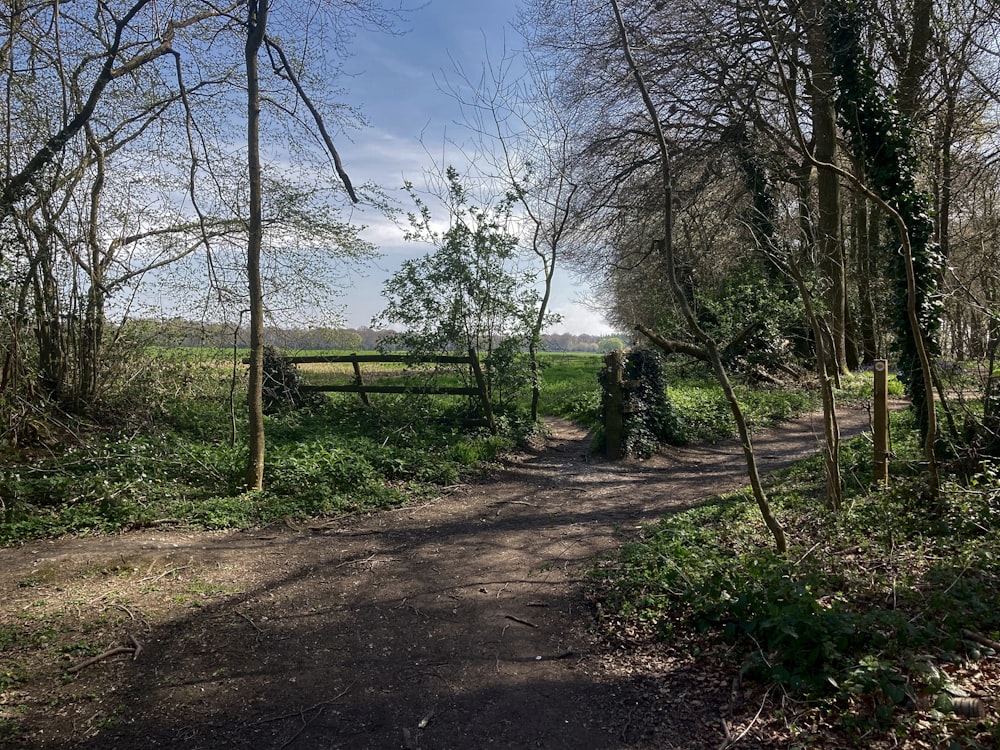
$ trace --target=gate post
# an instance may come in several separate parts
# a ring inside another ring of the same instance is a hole
[[[625,404],[623,354],[622,350],[615,350],[605,355],[606,379],[606,388],[604,408],[605,416],[605,454],[608,459],[617,460],[622,458],[624,450],[624,410]]]
[[[486,383],[476,349],[470,346],[469,351],[470,366],[472,367],[484,412],[491,434],[497,435],[498,431],[492,409],[490,394],[487,388]]]

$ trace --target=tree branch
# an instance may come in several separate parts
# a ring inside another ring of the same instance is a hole
[[[353,202],[358,204],[359,200],[351,181],[342,163],[341,158],[326,128],[323,118],[302,86],[297,76],[292,69],[287,57],[279,44],[265,34],[264,41],[268,49],[274,51],[278,56],[281,63],[280,67],[275,66],[275,72],[288,80],[293,84],[300,99],[310,112],[330,155],[333,160],[336,171]]]

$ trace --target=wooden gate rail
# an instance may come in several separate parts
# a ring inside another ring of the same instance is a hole
[[[341,385],[302,385],[299,390],[306,392],[358,393],[365,405],[369,405],[368,393],[452,395],[479,396],[492,435],[498,433],[485,380],[476,350],[470,347],[468,356],[448,355],[436,355],[420,356],[369,354],[288,356],[287,360],[296,364],[353,363],[354,383]],[[444,364],[469,364],[472,370],[476,381],[476,387],[442,386],[417,386],[363,384],[360,363],[421,363]],[[245,359],[244,363],[249,364],[249,359]]]

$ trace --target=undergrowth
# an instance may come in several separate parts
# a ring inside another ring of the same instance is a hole
[[[747,495],[739,493],[664,519],[644,529],[638,539],[596,567],[594,595],[599,602],[604,633],[627,642],[639,638],[679,639],[690,633],[709,633],[730,643],[744,676],[778,684],[791,696],[839,717],[835,723],[856,740],[872,728],[886,732],[905,730],[918,706],[940,723],[938,737],[958,738],[956,747],[991,747],[1000,734],[996,725],[960,726],[944,721],[953,698],[962,694],[949,675],[978,659],[998,656],[968,637],[971,631],[996,641],[1000,636],[1000,481],[1000,470],[989,467],[968,487],[947,486],[945,513],[934,515],[921,508],[916,476],[898,476],[889,490],[870,492],[863,481],[849,481],[844,511],[835,515],[823,508],[821,459],[815,458],[777,474],[770,482],[770,497],[791,544],[786,558],[771,553],[767,532]],[[845,448],[843,456],[847,477],[871,477],[870,444],[861,438]],[[894,435],[914,429],[911,416],[894,417]],[[905,472],[903,460],[894,469]]]
[[[247,528],[283,519],[342,514],[395,506],[436,493],[482,469],[511,447],[530,426],[516,414],[500,415],[501,435],[493,436],[483,427],[468,424],[464,400],[384,396],[371,408],[350,397],[331,398],[306,410],[280,412],[266,417],[267,449],[264,491],[253,493],[243,491],[246,452],[242,414],[237,411],[235,442],[226,384],[216,365],[181,363],[178,371],[161,383],[156,418],[119,429],[94,425],[53,435],[44,443],[8,455],[0,466],[0,545],[43,536],[90,532],[106,533],[154,525],[182,525],[197,528]],[[172,390],[179,377],[184,393]]]

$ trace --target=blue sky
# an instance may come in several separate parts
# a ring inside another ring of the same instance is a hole
[[[436,162],[452,163],[463,172],[462,155],[457,145],[468,141],[457,102],[440,88],[445,77],[455,78],[455,64],[461,65],[471,79],[477,80],[487,53],[496,61],[503,55],[504,47],[516,49],[521,41],[509,25],[516,15],[516,0],[427,0],[426,6],[411,13],[408,32],[400,36],[361,32],[351,43],[352,56],[345,69],[353,75],[341,82],[347,88],[351,104],[361,109],[370,127],[342,135],[338,147],[354,183],[375,182],[401,200],[406,196],[399,190],[406,179],[419,188],[424,184],[424,173]],[[366,236],[378,245],[383,255],[364,277],[356,277],[350,294],[345,298],[347,325],[365,326],[383,306],[381,286],[404,259],[419,256],[431,248],[403,242],[402,231],[371,210],[359,209],[352,218],[369,226]],[[600,334],[611,330],[602,315],[585,302],[591,290],[565,270],[558,274],[552,309],[563,316],[563,322],[550,330]]]

